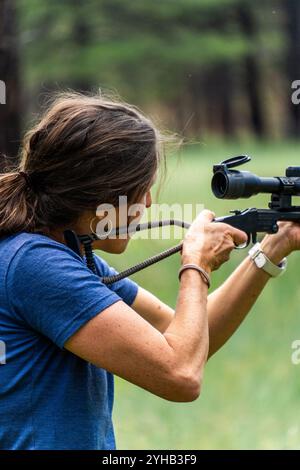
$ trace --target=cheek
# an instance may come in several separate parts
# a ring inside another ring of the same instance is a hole
[[[136,223],[139,222],[143,215],[145,211],[146,206],[145,201],[145,196],[143,200],[138,203],[132,205],[129,209],[129,211],[130,215],[127,216],[127,223],[128,225],[132,222]]]

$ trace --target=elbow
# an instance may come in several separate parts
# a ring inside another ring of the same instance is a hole
[[[200,397],[201,391],[201,384],[197,383],[199,384],[194,385],[190,385],[186,391],[183,391],[183,393],[180,402],[184,402],[187,403],[195,401]]]
[[[172,376],[172,384],[169,391],[167,399],[170,401],[179,402],[192,402],[198,399],[201,393],[202,383],[202,378],[203,374],[198,372],[197,374],[193,373],[190,371],[173,371]]]
[[[188,377],[186,383],[186,387],[182,391],[182,401],[185,402],[192,402],[197,400],[200,396],[201,392],[202,380],[197,377]]]

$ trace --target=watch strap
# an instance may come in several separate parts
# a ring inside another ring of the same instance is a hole
[[[272,277],[277,277],[283,273],[286,269],[287,265],[287,259],[285,258],[277,265],[272,262],[266,255],[263,251],[260,243],[256,243],[248,252],[249,257],[252,259],[258,268],[262,269]]]

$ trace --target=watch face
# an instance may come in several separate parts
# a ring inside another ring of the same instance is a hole
[[[260,268],[262,268],[265,264],[266,260],[263,254],[261,252],[255,259],[256,265]]]
[[[249,251],[248,253],[251,258],[253,259],[258,256],[258,255],[261,251],[261,248],[259,243],[256,243]]]

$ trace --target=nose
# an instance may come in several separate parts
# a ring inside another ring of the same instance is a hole
[[[146,208],[149,208],[152,204],[152,198],[151,193],[149,190],[146,194],[145,205]]]

